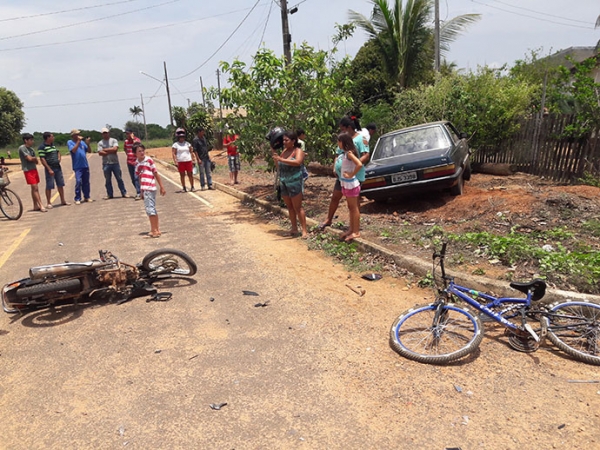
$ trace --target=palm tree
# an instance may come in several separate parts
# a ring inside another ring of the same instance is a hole
[[[405,5],[402,0],[393,0],[391,7],[387,0],[371,0],[373,11],[370,19],[354,11],[349,12],[351,22],[363,29],[374,40],[385,62],[385,67],[390,80],[397,84],[400,89],[408,86],[425,63],[432,63],[433,29],[431,25],[431,14],[434,0],[406,0]],[[480,14],[469,14],[456,17],[440,25],[440,49],[443,56],[449,49],[449,45],[467,26],[480,18]]]
[[[142,115],[143,113],[143,111],[141,107],[137,106],[134,105],[133,107],[128,110],[136,122],[139,122],[138,117]]]

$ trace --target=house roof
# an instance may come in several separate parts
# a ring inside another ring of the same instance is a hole
[[[575,62],[581,62],[595,56],[600,54],[594,45],[589,47],[571,47],[557,52],[545,58],[547,60],[553,65],[557,66],[562,65],[570,69],[573,67],[573,63],[567,59],[567,56],[571,57]]]

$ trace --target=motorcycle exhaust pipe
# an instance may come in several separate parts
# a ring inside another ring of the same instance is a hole
[[[67,263],[39,266],[30,268],[29,273],[31,280],[42,280],[51,277],[61,277],[75,275],[102,267],[107,265],[107,263],[100,261],[88,261],[90,262],[78,263]]]

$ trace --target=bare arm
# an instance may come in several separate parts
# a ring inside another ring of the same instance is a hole
[[[162,180],[158,172],[156,171],[154,174],[156,180],[160,188],[160,194],[161,196],[165,196],[166,194],[166,192],[163,185]]]
[[[342,174],[344,177],[349,179],[354,178],[363,166],[363,164],[360,159],[355,156],[353,152],[347,152],[347,158],[353,162],[355,164],[355,168],[353,172],[345,172]]]

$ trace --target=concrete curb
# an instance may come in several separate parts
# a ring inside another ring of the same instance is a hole
[[[354,241],[360,251],[380,255],[394,261],[396,265],[406,269],[410,272],[421,277],[431,273],[432,267],[432,262],[406,255],[397,254],[384,247],[359,237]],[[504,296],[508,297],[521,295],[511,288],[508,281],[496,280],[480,276],[467,274],[450,270],[446,270],[447,275],[454,277],[457,283],[466,286],[485,292],[490,292],[497,296]],[[212,186],[244,202],[252,203],[272,213],[283,215],[289,218],[288,210],[252,196],[227,185],[214,181]],[[565,300],[585,300],[600,304],[600,296],[554,289],[547,289],[544,299],[544,303]],[[176,172],[176,167],[161,160],[155,160],[171,170]],[[320,223],[307,217],[307,225],[316,226]],[[342,233],[338,230],[328,227],[325,231],[336,234]]]

